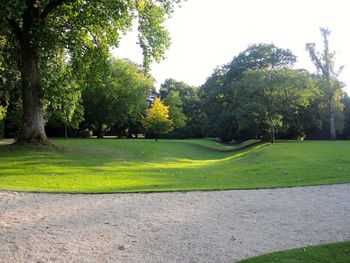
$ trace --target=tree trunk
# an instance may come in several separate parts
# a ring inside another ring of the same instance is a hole
[[[67,124],[64,124],[65,138],[66,140],[68,137],[68,131]]]
[[[333,102],[330,102],[330,107],[329,105],[330,111],[330,130],[331,140],[335,140],[337,139],[336,136],[336,131],[335,118],[334,107]]]
[[[157,143],[158,140],[158,133],[155,133],[155,139]]]
[[[21,45],[21,58],[22,58],[20,67],[22,84],[23,121],[20,135],[18,139],[19,143],[36,143],[48,145],[52,145],[50,141],[47,138],[45,131],[45,127],[43,103],[42,93],[40,79],[39,62],[36,49],[30,46],[29,42]]]
[[[276,127],[272,126],[270,128],[270,142],[273,143],[275,142],[275,128]]]
[[[98,123],[97,126],[97,138],[103,138],[104,137],[102,124],[100,123]]]

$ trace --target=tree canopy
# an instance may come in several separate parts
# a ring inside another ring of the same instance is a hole
[[[231,62],[221,67],[216,68],[214,72],[200,88],[200,96],[202,103],[202,111],[207,115],[207,120],[204,125],[204,129],[209,136],[217,135],[224,140],[229,140],[236,136],[245,137],[256,136],[256,129],[248,129],[243,135],[238,132],[241,130],[237,121],[237,115],[236,111],[239,111],[239,104],[240,96],[245,96],[246,89],[238,92],[236,82],[240,80],[247,71],[258,70],[277,70],[286,67],[291,67],[297,59],[289,49],[281,49],[272,44],[253,44],[233,58]]]
[[[311,99],[315,93],[315,80],[305,71],[286,69],[271,70],[263,69],[251,70],[247,71],[239,82],[235,84],[235,91],[237,95],[235,104],[236,110],[232,109],[237,122],[238,127],[237,132],[255,131],[257,136],[264,135],[265,131],[269,134],[270,141],[274,143],[276,130],[287,124],[299,114],[301,108],[306,108],[310,103]]]
[[[83,90],[83,103],[85,111],[85,115],[86,123],[96,131],[98,137],[103,137],[103,126],[111,128],[115,125],[122,126],[129,122],[135,122],[139,120],[142,114],[147,108],[146,98],[153,85],[152,79],[144,74],[144,73],[138,66],[131,62],[126,60],[110,58],[100,72],[95,67],[91,66],[89,77],[86,79]]]
[[[178,94],[178,102],[179,108],[177,111],[183,112],[184,117],[178,114],[185,122],[184,126],[181,127],[177,125],[174,125],[175,130],[171,132],[171,136],[174,138],[202,137],[202,122],[201,103],[198,94],[198,88],[189,85],[182,81],[178,81],[174,79],[166,79],[161,85],[159,92],[162,98],[168,106],[167,102],[168,98],[172,93]],[[172,109],[170,106],[170,116],[172,113]],[[171,118],[174,120],[174,117]]]
[[[166,49],[169,45],[169,36],[163,24],[167,16],[171,14],[175,5],[180,0],[155,0],[151,1],[139,0],[134,1],[112,0],[71,1],[59,0],[12,0],[0,2],[0,35],[1,43],[0,48],[6,59],[4,59],[5,67],[10,68],[20,73],[21,83],[17,88],[21,93],[23,104],[23,124],[19,140],[23,142],[35,142],[48,143],[44,127],[44,99],[45,87],[43,83],[45,68],[59,51],[63,50],[73,62],[78,62],[80,58],[85,57],[93,49],[106,53],[109,47],[118,45],[121,34],[131,28],[134,20],[138,21],[139,39],[140,46],[143,50],[145,69],[149,66],[152,59],[159,61],[163,56]],[[76,67],[82,64],[75,63]]]

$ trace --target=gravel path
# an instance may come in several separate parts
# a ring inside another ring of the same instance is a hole
[[[172,193],[82,195],[23,193],[0,191],[0,262],[160,262],[229,262],[273,251],[315,244],[350,240],[350,184],[339,185],[266,190]]]

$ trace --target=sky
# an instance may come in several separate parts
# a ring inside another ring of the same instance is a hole
[[[156,81],[156,88],[168,78],[173,78],[179,81],[183,81],[194,86],[201,86],[211,74],[216,67],[230,62],[234,57],[247,48],[249,44],[258,43],[273,43],[280,48],[290,49],[298,58],[295,68],[304,68],[315,73],[315,68],[305,50],[305,43],[315,42],[317,49],[321,51],[323,47],[319,27],[328,27],[332,32],[329,39],[330,50],[336,52],[336,69],[343,65],[344,69],[338,78],[348,86],[344,89],[350,94],[350,17],[349,13],[350,7],[350,0],[187,0],[181,4],[167,21],[166,26],[170,33],[172,44],[165,54],[166,59],[159,63],[152,63],[151,72]],[[137,63],[142,63],[142,53],[137,44],[137,32],[135,30],[122,36],[119,47],[111,52],[118,58],[128,58]]]

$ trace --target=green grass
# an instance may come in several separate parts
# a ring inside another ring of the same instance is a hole
[[[327,141],[279,142],[275,144],[262,144],[239,150],[245,144],[237,145],[222,144],[214,140],[161,140],[157,142],[152,140],[82,139],[57,139],[53,141],[60,149],[50,149],[32,146],[0,145],[0,189],[15,190],[73,192],[128,192],[194,190],[237,189],[270,188],[325,184],[344,183],[350,182],[350,141]]]
[[[296,249],[278,252],[272,253],[241,261],[238,263],[264,263],[268,262],[283,263],[341,263],[350,262],[350,242],[343,242],[341,243],[337,243]]]

